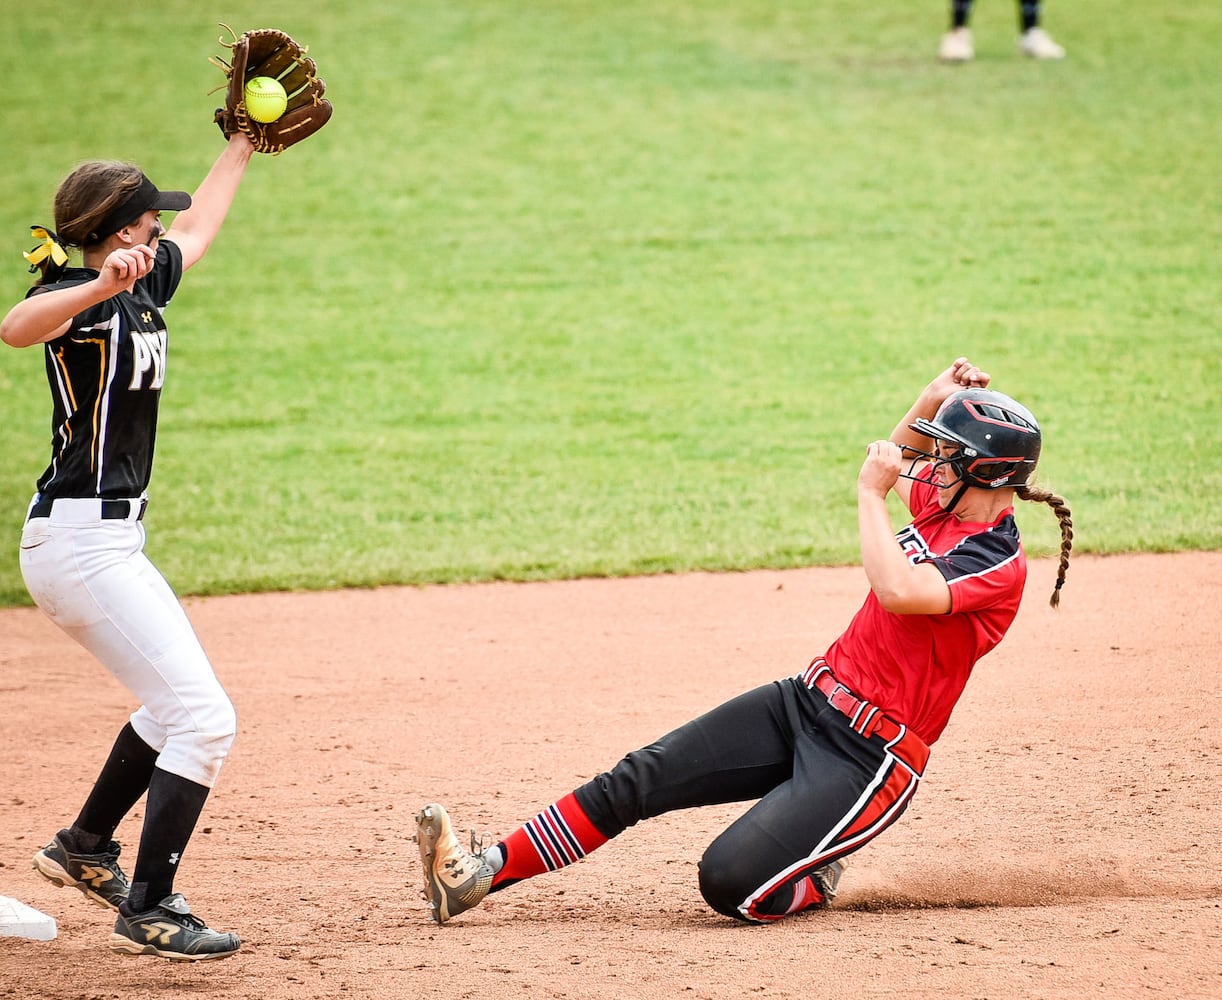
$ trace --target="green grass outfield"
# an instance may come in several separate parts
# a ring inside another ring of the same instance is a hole
[[[1080,552],[1222,548],[1222,366],[1219,359],[1222,9],[1215,0],[1187,0],[1173,6],[1049,2],[1045,24],[1070,51],[1063,64],[1036,64],[1015,54],[1015,4],[981,0],[974,19],[979,59],[953,68],[934,59],[947,5],[763,0],[343,3],[234,2],[214,10],[175,0],[156,5],[16,6],[6,14],[0,66],[0,299],[14,303],[30,284],[22,258],[31,222],[49,224],[56,185],[81,159],[115,157],[139,162],[161,187],[195,187],[222,146],[214,124],[218,18],[240,28],[279,25],[311,45],[337,110],[330,126],[298,148],[254,163],[219,241],[185,283],[168,316],[172,346],[149,516],[149,553],[181,593],[798,566],[856,561],[855,474],[868,441],[886,435],[921,385],[959,352],[971,355],[1040,416],[1046,436],[1040,481],[1070,499]],[[9,526],[0,550],[0,605],[28,602],[16,560],[19,521],[50,451],[49,404],[40,351],[0,348],[0,512]],[[1034,554],[1052,552],[1058,536],[1050,510],[1023,505],[1019,521]]]

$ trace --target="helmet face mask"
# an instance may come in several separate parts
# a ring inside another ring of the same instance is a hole
[[[1004,394],[985,389],[966,389],[952,395],[944,401],[933,420],[920,419],[910,426],[919,433],[939,442],[959,446],[952,456],[906,448],[916,455],[905,478],[941,485],[936,475],[941,466],[950,464],[964,486],[990,490],[1024,485],[1029,481],[1039,457],[1042,440],[1038,424],[1029,410]],[[912,474],[921,457],[932,461],[933,465],[926,476]]]
[[[964,481],[960,465],[963,448],[956,442],[935,442],[934,451],[925,451],[904,445],[905,456],[912,456],[908,469],[900,473],[902,477],[917,482],[927,483],[938,488],[948,488]],[[939,474],[944,467],[949,467],[953,477],[944,483]],[[947,453],[949,449],[940,448],[939,444],[955,446],[953,452]]]

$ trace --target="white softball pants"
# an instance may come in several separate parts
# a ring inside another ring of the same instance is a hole
[[[211,789],[236,734],[236,715],[175,593],[144,553],[145,528],[138,520],[103,520],[99,500],[57,500],[49,517],[30,518],[22,531],[20,565],[27,588],[37,605],[55,624],[95,656],[143,704],[130,718],[134,731],[160,754],[156,766]]]

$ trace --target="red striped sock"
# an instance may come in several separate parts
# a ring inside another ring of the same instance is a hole
[[[793,886],[793,898],[785,914],[795,913],[806,909],[821,906],[827,903],[826,897],[814,880],[808,876]]]
[[[540,813],[506,838],[500,845],[505,857],[505,863],[494,879],[493,886],[520,880],[561,868],[574,863],[609,840],[595,828],[571,792]]]

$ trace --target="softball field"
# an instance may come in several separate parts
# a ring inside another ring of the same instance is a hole
[[[113,955],[105,947],[111,915],[34,875],[29,857],[75,813],[131,704],[122,688],[33,609],[0,610],[0,702],[5,760],[0,832],[0,890],[55,917],[60,935],[50,943],[0,937],[0,998],[137,1000],[168,995],[254,1000],[334,998],[582,998],[783,996],[1033,998],[1222,996],[1220,628],[1222,553],[1074,558],[1060,611],[1047,608],[1054,564],[1033,560],[1024,607],[1003,646],[982,661],[933,757],[925,784],[903,820],[852,860],[834,909],[765,928],[736,925],[708,911],[698,893],[695,868],[704,846],[737,811],[732,807],[678,813],[638,826],[571,869],[514,886],[442,928],[426,920],[411,818],[425,801],[446,803],[458,826],[501,835],[626,752],[747,687],[802,669],[844,626],[867,586],[858,568],[191,599],[189,613],[239,711],[239,737],[176,883],[212,926],[242,934],[239,956],[194,967]],[[134,858],[140,809],[118,831]]]

